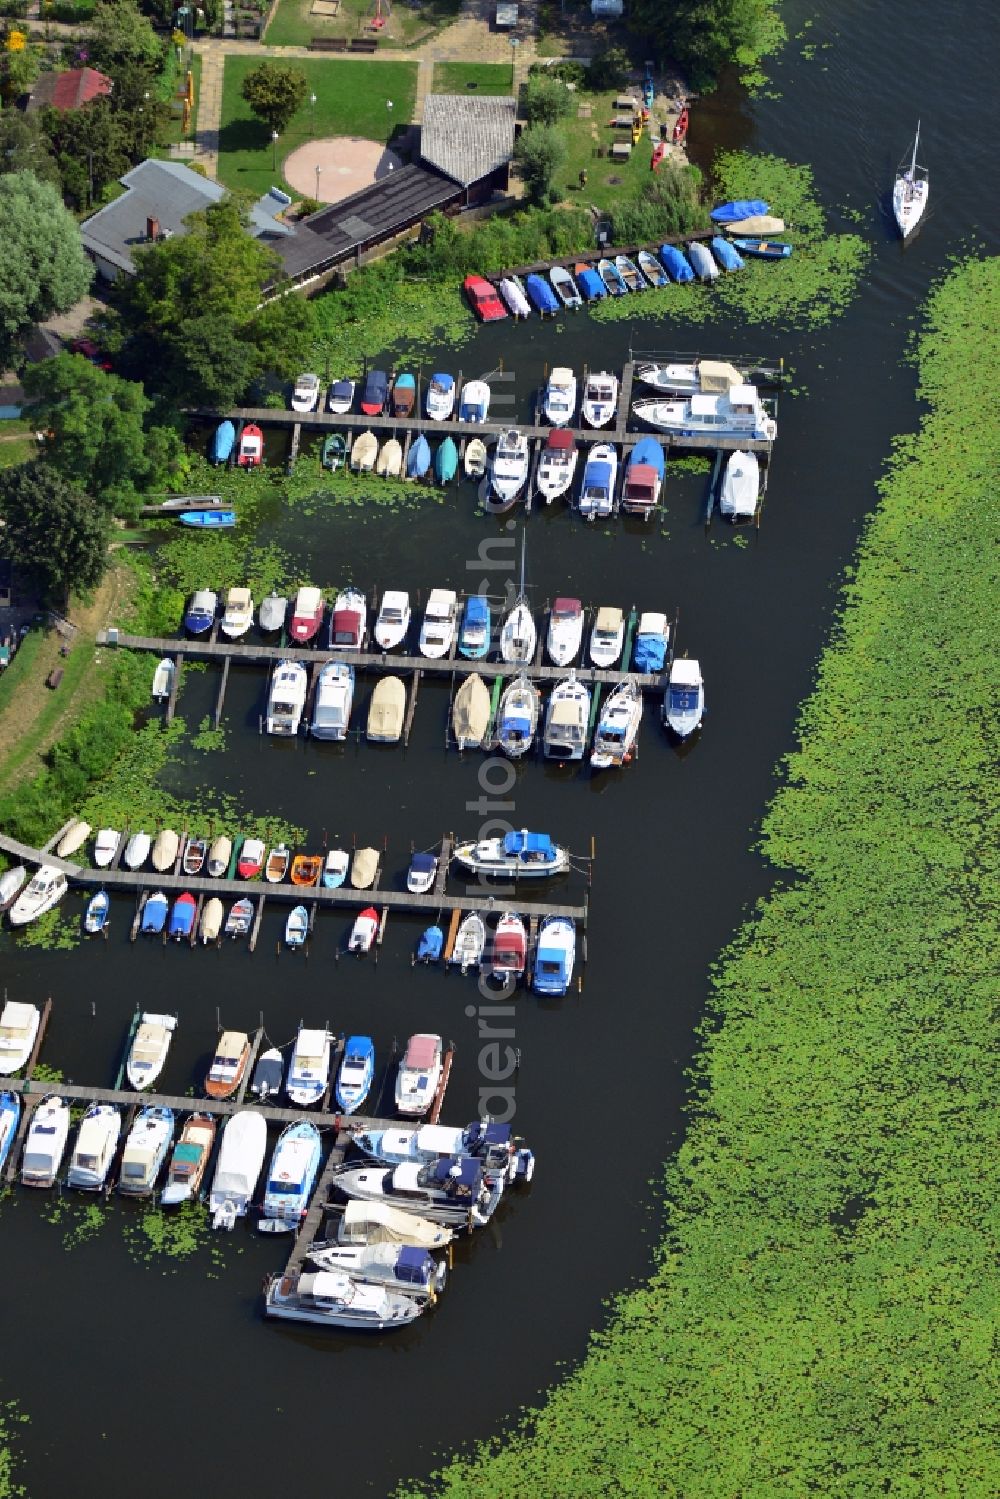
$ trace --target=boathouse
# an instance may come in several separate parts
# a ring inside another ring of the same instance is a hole
[[[420,155],[422,161],[458,183],[463,189],[462,203],[466,206],[488,202],[495,194],[507,192],[515,138],[516,102],[512,96],[483,96],[471,94],[429,94],[425,99],[420,134]]]

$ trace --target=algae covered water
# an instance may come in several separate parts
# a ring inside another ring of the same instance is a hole
[[[458,1045],[445,1117],[471,1119],[481,1103],[490,1029],[519,1054],[514,1118],[540,1159],[533,1186],[458,1255],[453,1281],[435,1313],[394,1339],[362,1341],[262,1324],[259,1285],[285,1247],[241,1232],[181,1259],[196,1228],[184,1219],[162,1240],[160,1224],[118,1204],[95,1226],[78,1209],[16,1191],[0,1209],[6,1284],[27,1288],[3,1307],[8,1364],[2,1390],[32,1418],[18,1436],[33,1499],[80,1487],[108,1494],[135,1480],[149,1497],[319,1481],[351,1494],[388,1492],[399,1477],[430,1471],[438,1454],[494,1431],[583,1351],[608,1297],[645,1273],[658,1230],[653,1182],[681,1127],[685,1073],[712,959],[770,877],[749,850],[831,614],[837,579],[852,550],[892,435],[914,427],[913,374],[903,361],[910,318],[954,251],[996,239],[991,143],[981,121],[994,45],[978,9],[941,10],[898,3],[806,27],[806,11],[790,8],[790,42],[773,73],[776,97],[749,103],[725,90],[703,106],[692,148],[707,157],[715,145],[771,151],[811,165],[831,221],[870,240],[873,259],[855,300],[838,322],[799,334],[735,320],[694,329],[575,320],[564,329],[486,329],[460,352],[428,357],[424,368],[506,369],[512,414],[526,414],[546,364],[621,364],[631,345],[785,357],[793,369],[761,531],[744,544],[701,524],[704,476],[670,476],[665,514],[655,528],[585,529],[567,514],[534,515],[528,525],[527,577],[537,603],[565,591],[595,603],[679,610],[679,645],[703,661],[710,713],[702,741],[678,757],[647,719],[638,762],[617,778],[530,765],[484,783],[481,762],[444,753],[445,689],[424,682],[409,751],[271,743],[256,734],[264,687],[258,671],[234,671],[227,691],[224,750],[188,751],[168,770],[169,785],[194,799],[205,786],[320,835],[388,845],[387,866],[397,880],[411,851],[495,817],[550,830],[581,853],[597,843],[584,993],[549,1007],[524,994],[500,1024],[468,981],[408,966],[418,923],[391,918],[379,965],[333,961],[347,921],[324,918],[308,960],[276,955],[279,913],[268,918],[257,955],[129,946],[127,908],[116,904],[109,943],[55,954],[3,943],[3,980],[11,996],[57,1002],[46,1061],[80,1082],[110,1082],[133,1003],[181,1014],[165,1086],[182,1093],[201,1072],[221,1021],[288,1040],[301,1019],[373,1034],[381,1057],[414,1029],[438,1030]],[[469,494],[407,511],[297,507],[269,512],[263,534],[318,577],[422,590],[506,583],[517,549],[480,546],[512,539],[501,523],[476,518]],[[929,217],[905,252],[891,232],[886,194],[919,112],[932,179]],[[189,677],[179,709],[193,727],[210,711],[217,679],[209,672]],[[906,44],[905,86],[893,59]]]

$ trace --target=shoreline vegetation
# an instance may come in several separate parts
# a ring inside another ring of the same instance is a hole
[[[929,405],[918,432],[897,438],[854,567],[847,569],[843,608],[799,721],[799,744],[763,823],[762,852],[786,875],[716,965],[693,1083],[694,1115],[677,1159],[666,1168],[667,1224],[656,1271],[645,1287],[622,1296],[580,1367],[537,1409],[525,1410],[510,1441],[490,1441],[397,1496],[504,1494],[504,1499],[655,1494],[663,1496],[940,1494],[982,1499],[996,1492],[995,1418],[1000,1382],[991,1344],[997,1300],[996,1052],[991,1027],[998,962],[996,721],[1000,668],[994,647],[1000,517],[991,476],[1000,440],[990,384],[1000,356],[1000,258],[963,263],[931,295],[917,345],[920,397]]]

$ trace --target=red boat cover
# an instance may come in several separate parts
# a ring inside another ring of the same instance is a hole
[[[437,1037],[425,1034],[418,1034],[410,1037],[405,1056],[405,1066],[424,1070],[434,1064],[437,1054],[438,1042]]]
[[[176,905],[196,905],[195,898],[189,892],[184,892],[177,898]]]
[[[360,641],[361,617],[356,611],[341,610],[335,612],[333,616],[333,629],[332,638],[335,643],[342,644]]]
[[[626,497],[637,498],[646,498],[651,501],[655,492],[658,480],[657,470],[651,465],[640,464],[629,467],[626,474]]]
[[[572,451],[575,445],[575,441],[571,432],[564,428],[552,429],[548,436],[546,445],[548,449]]]
[[[377,910],[374,907],[370,906],[361,911],[357,920],[361,920],[367,918],[373,921],[377,924],[379,919]]]
[[[582,604],[578,598],[564,597],[557,597],[554,601],[551,612],[558,617],[574,617],[580,614],[582,610]]]

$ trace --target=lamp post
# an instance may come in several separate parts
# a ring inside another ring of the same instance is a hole
[[[271,135],[272,143],[272,170],[276,173],[276,151],[279,134],[277,130],[273,130]]]
[[[310,133],[313,137],[315,133],[315,108],[317,101],[317,96],[315,92],[311,92],[309,100],[310,104]]]
[[[513,93],[516,86],[516,67],[517,49],[519,45],[519,38],[513,34],[509,39],[512,50],[512,68],[511,87]]]
[[[315,168],[316,184],[316,190],[315,195],[317,203],[321,201],[320,196],[320,177],[322,169],[321,165],[317,164]]]

